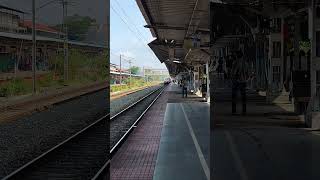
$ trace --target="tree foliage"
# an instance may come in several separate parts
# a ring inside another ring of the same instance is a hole
[[[140,68],[136,66],[132,66],[129,70],[130,70],[131,74],[135,74],[135,75],[139,73],[140,69]]]
[[[68,16],[66,19],[66,22],[68,30],[68,38],[71,40],[76,40],[80,41],[85,39],[90,27],[91,26],[96,24],[96,20],[91,18],[87,16],[81,16],[77,14],[76,14],[72,16]],[[63,26],[60,24],[55,27],[57,28]]]

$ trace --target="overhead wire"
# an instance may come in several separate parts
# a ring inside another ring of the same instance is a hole
[[[128,30],[132,32],[138,40],[140,44],[141,43],[143,43],[142,44],[144,47],[145,45],[148,51],[151,55],[151,56],[154,60],[154,55],[149,46],[146,46],[148,45],[141,42],[145,42],[144,41],[143,38],[139,37],[141,36],[135,32],[130,26],[127,22],[126,18],[123,18],[118,11],[117,12],[111,3],[110,5],[112,6],[110,6],[112,10],[120,19],[123,23],[127,26]],[[139,41],[140,40],[142,41]]]
[[[134,22],[127,14],[121,6],[118,0],[115,0],[115,1],[123,13],[126,17],[126,18],[130,20],[126,22],[131,22],[133,26],[136,30],[136,31],[142,38],[143,39],[147,42],[147,41],[140,31],[137,27],[137,26]]]

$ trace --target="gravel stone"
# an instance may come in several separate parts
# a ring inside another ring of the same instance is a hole
[[[99,118],[109,113],[109,107],[108,103],[109,95],[108,88],[100,91],[61,103],[52,106],[44,111],[35,113],[29,116],[14,121],[6,122],[0,124],[0,179],[46,151],[95,121]]]
[[[150,87],[136,92],[122,97],[111,101],[110,104],[110,115],[112,116],[129,106],[131,104],[135,102],[139,99],[145,96],[149,93],[159,88],[161,86],[159,85],[151,87]]]

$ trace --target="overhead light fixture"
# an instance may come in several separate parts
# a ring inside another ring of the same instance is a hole
[[[168,42],[166,38],[165,41],[166,44]]]
[[[171,40],[170,44],[171,42],[171,44],[174,43],[174,40]]]
[[[175,63],[179,63],[180,65],[181,61],[174,60],[173,62]]]

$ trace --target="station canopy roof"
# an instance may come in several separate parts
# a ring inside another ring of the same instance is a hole
[[[264,21],[267,23],[266,26],[269,26],[270,20],[269,18],[276,16],[277,17],[285,17],[294,16],[298,13],[300,13],[307,10],[308,5],[312,2],[309,0],[243,0],[210,0],[210,13],[212,21],[211,28],[213,36],[211,44],[211,48],[218,48],[223,47],[239,39],[248,37],[248,35],[255,33],[261,34],[261,26]],[[239,28],[241,32],[235,32],[235,27]]]
[[[209,44],[210,40],[209,17],[209,1],[197,0],[136,0],[139,7],[147,23],[146,28],[149,28],[155,40],[149,43],[149,46],[153,51],[160,61],[166,65],[170,74],[174,76],[184,71],[187,71],[190,66],[205,64],[209,57]]]

